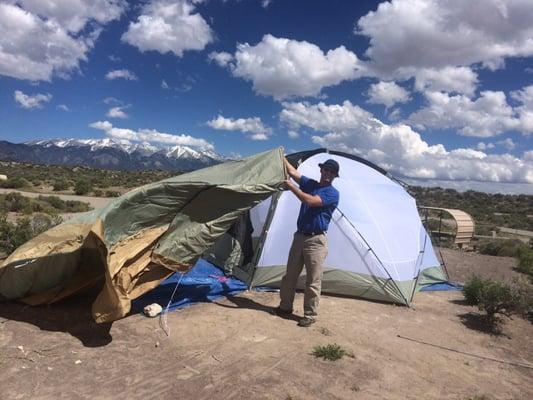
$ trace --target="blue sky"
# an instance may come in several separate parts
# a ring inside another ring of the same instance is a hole
[[[323,147],[349,152],[371,160],[400,177],[456,182],[472,182],[494,188],[513,183],[523,192],[531,191],[533,180],[533,3],[529,0],[394,0],[389,2],[369,1],[225,0],[157,0],[133,2],[118,0],[18,0],[5,0],[0,3],[0,139],[16,142],[55,138],[107,138],[166,145],[182,145],[213,150],[224,155],[244,156],[283,145],[288,152]]]

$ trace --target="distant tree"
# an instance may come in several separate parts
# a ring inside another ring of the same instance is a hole
[[[92,189],[92,185],[90,181],[88,179],[82,178],[76,182],[74,190],[77,196],[78,195],[85,195],[89,193]]]
[[[15,177],[9,179],[3,183],[3,187],[8,188],[20,189],[21,188],[30,186],[30,184],[26,179],[19,177]]]
[[[53,190],[56,191],[62,191],[68,189],[69,185],[65,178],[61,178],[53,181]]]

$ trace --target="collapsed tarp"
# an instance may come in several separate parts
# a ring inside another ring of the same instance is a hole
[[[105,285],[93,305],[93,316],[97,322],[111,321],[125,316],[130,310],[132,300],[157,286],[163,280],[177,271],[187,271],[192,267],[204,251],[214,244],[243,213],[280,189],[286,176],[281,149],[275,149],[246,159],[230,162],[184,174],[136,189],[112,201],[104,208],[80,215],[42,234],[21,246],[0,265],[0,297],[18,299],[32,305],[52,303],[94,284],[105,276]]]

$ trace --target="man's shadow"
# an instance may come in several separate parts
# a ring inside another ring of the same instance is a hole
[[[63,332],[68,333],[81,341],[84,346],[89,347],[101,347],[107,345],[113,340],[110,331],[112,323],[97,324],[94,320],[91,313],[91,306],[101,288],[94,288],[87,291],[60,301],[51,305],[37,306],[30,306],[22,303],[14,302],[0,302],[0,324],[8,324],[12,321],[26,322],[35,326],[44,331],[59,332]]]
[[[216,301],[217,306],[236,309],[250,309],[259,311],[267,313],[272,315],[276,315],[275,313],[276,307],[268,306],[257,302],[251,298],[239,296],[242,292],[234,294],[228,294],[224,296],[234,305],[227,305]],[[289,320],[297,321],[301,318],[294,314],[279,316],[278,317]]]

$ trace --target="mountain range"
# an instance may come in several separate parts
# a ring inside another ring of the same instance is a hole
[[[6,141],[0,141],[0,160],[5,161],[27,162],[37,164],[76,165],[107,169],[128,170],[151,170],[149,169],[187,171],[217,164],[227,159],[211,150],[198,150],[185,146],[157,146],[147,143],[132,143],[126,140],[106,139],[59,139],[32,141],[23,143],[13,143]]]

